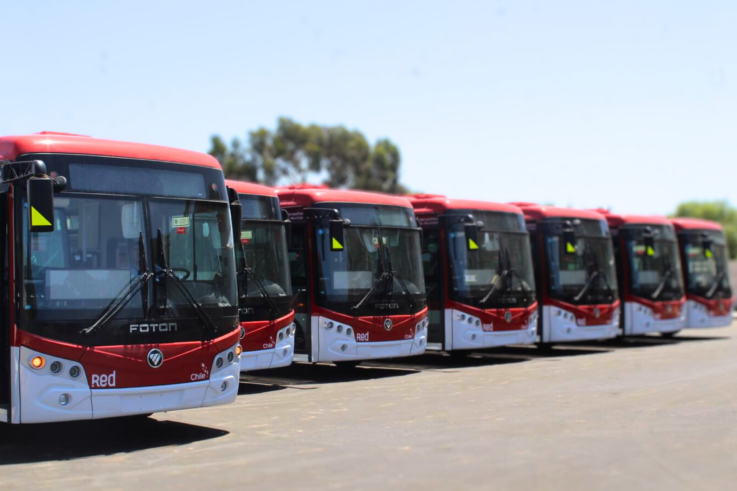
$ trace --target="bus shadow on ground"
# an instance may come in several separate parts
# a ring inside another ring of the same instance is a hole
[[[81,421],[32,425],[0,425],[0,466],[9,465],[71,460],[95,456],[134,452],[158,447],[186,445],[196,442],[225,436],[229,432],[217,429],[171,421],[160,421],[151,418],[136,417],[132,418],[117,418],[92,421]]]
[[[362,364],[357,367],[336,366],[332,364],[295,363],[286,367],[242,374],[241,379],[241,387],[255,385],[262,386],[274,386],[273,391],[283,388],[336,383],[379,379],[409,375],[418,371],[404,367],[389,367],[371,366]],[[244,394],[250,394],[251,387],[246,387]]]
[[[624,349],[650,347],[668,346],[686,343],[724,340],[729,338],[729,336],[687,336],[665,337],[657,335],[644,335],[640,336],[631,336],[596,342],[596,346],[603,346],[612,349]],[[579,342],[574,345],[585,347],[593,346],[594,344],[587,342]]]

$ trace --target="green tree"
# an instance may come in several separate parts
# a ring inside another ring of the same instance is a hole
[[[406,188],[399,183],[401,155],[398,147],[390,139],[381,139],[372,147],[360,131],[348,129],[341,125],[335,126],[303,125],[289,118],[281,117],[274,131],[261,127],[248,133],[244,142],[235,137],[229,148],[219,136],[213,136],[209,153],[217,158],[228,178],[241,179],[272,185],[279,183],[305,183],[311,177],[322,178],[324,183],[332,187],[343,187],[399,194],[406,192]]]
[[[727,200],[719,200],[715,201],[689,201],[680,203],[677,207],[673,217],[688,217],[706,219],[720,223],[723,227],[728,246],[729,256],[733,259],[737,258],[737,208],[732,207]]]

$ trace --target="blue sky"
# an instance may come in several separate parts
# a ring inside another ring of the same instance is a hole
[[[727,1],[456,1],[383,2],[379,1],[121,2],[18,2],[0,0],[3,24],[0,52],[0,135],[48,130],[63,131],[207,151],[212,133],[231,138],[263,124],[272,128],[281,114],[305,123],[340,124],[363,131],[371,141],[387,136],[399,144],[403,157],[402,182],[417,190],[491,201],[535,201],[582,207],[603,206],[630,213],[667,213],[685,199],[728,199],[737,205],[737,2]]]

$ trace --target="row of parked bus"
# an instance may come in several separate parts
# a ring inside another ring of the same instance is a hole
[[[725,239],[719,224],[701,220],[615,214],[605,210],[578,210],[525,203],[503,204],[424,194],[404,197],[303,185],[273,189],[251,183],[225,181],[219,162],[205,154],[155,146],[102,140],[76,135],[45,132],[32,135],[0,138],[0,421],[19,424],[127,416],[229,403],[236,399],[240,372],[287,366],[294,361],[327,362],[350,367],[369,359],[407,357],[434,350],[456,353],[515,344],[551,344],[655,333],[671,336],[683,329],[730,325],[733,298],[729,281]]]

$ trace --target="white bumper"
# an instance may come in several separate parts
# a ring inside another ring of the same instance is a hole
[[[461,350],[480,349],[516,345],[532,344],[536,342],[537,330],[537,315],[533,314],[525,329],[510,331],[502,331],[484,330],[480,319],[454,309],[445,309],[445,350]]]
[[[685,328],[687,323],[686,308],[682,309],[680,317],[672,319],[655,319],[652,310],[648,307],[636,302],[625,302],[625,335],[642,335],[650,333],[663,333],[676,332]]]
[[[394,341],[384,341],[376,342],[366,341],[358,342],[352,327],[320,316],[312,316],[312,362],[331,362],[352,361],[413,356],[424,354],[427,343],[427,328],[416,331],[414,338]],[[330,329],[325,328],[329,322],[334,326]]]
[[[234,401],[238,391],[239,369],[237,360],[232,363],[226,363],[219,369],[213,364],[209,380],[170,385],[128,388],[90,389],[84,369],[81,364],[68,360],[39,353],[24,347],[13,347],[14,353],[18,360],[20,380],[20,423],[40,423],[115,417],[226,404]],[[40,354],[47,361],[42,369],[31,368],[29,360]],[[49,370],[54,361],[61,363],[63,368],[60,373],[54,374]],[[74,378],[69,374],[72,366],[80,368],[80,374]]]
[[[732,313],[722,316],[710,316],[707,309],[704,305],[692,300],[688,300],[686,304],[687,316],[687,328],[704,328],[727,327],[731,325],[733,320]]]
[[[294,340],[295,330],[294,323],[280,330],[277,334],[277,338],[278,342],[274,348],[255,351],[243,351],[240,360],[240,371],[250,371],[266,369],[283,367],[291,365],[294,357]]]
[[[570,342],[592,340],[601,340],[614,338],[620,334],[619,323],[619,311],[617,310],[610,324],[592,325],[578,325],[574,313],[552,306],[543,306],[543,333],[540,342],[547,343]]]

